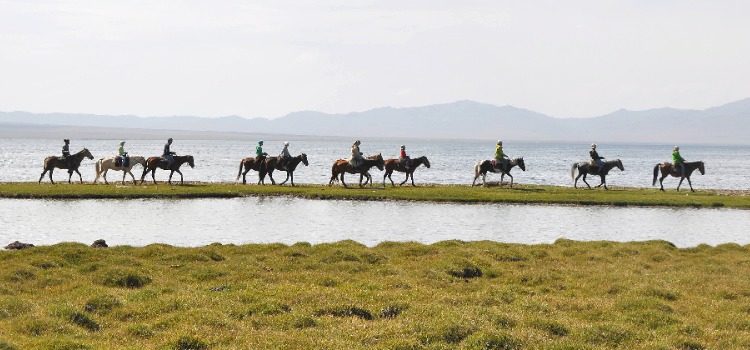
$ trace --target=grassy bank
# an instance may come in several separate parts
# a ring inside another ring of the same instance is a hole
[[[551,245],[515,245],[486,242],[467,243],[450,241],[429,245],[410,243],[384,243],[371,249],[352,242],[316,245],[215,245],[199,248],[178,248],[162,245],[97,249],[78,244],[63,244],[20,251],[0,251],[0,349],[455,349],[734,349],[750,347],[750,247],[731,245],[678,249],[666,242],[626,243],[560,241]]]
[[[403,200],[472,203],[530,203],[553,204],[639,206],[708,207],[750,208],[750,196],[745,192],[731,194],[708,190],[693,193],[672,191],[662,192],[652,189],[618,188],[607,191],[576,189],[566,187],[527,185],[518,185],[511,189],[506,187],[476,187],[456,185],[452,186],[440,185],[413,187],[390,187],[344,188],[339,186],[305,185],[295,187],[285,186],[267,186],[203,183],[180,186],[170,186],[165,184],[137,186],[131,185],[83,185],[20,183],[1,183],[0,188],[0,197],[5,198],[151,198],[225,198],[255,195],[260,196],[292,196],[315,199],[395,200]]]

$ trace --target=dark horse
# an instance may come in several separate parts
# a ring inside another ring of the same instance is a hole
[[[513,167],[518,166],[521,170],[525,171],[525,163],[523,157],[517,157],[519,158],[512,159],[508,161],[508,169],[500,169],[493,166],[492,160],[486,160],[478,162],[475,166],[475,176],[471,186],[475,185],[477,180],[480,175],[482,176],[482,184],[485,185],[485,181],[487,172],[491,172],[496,173],[501,172],[501,178],[500,183],[502,186],[502,182],[505,175],[508,175],[511,179],[510,187],[512,188],[513,184],[513,176],[509,173]]]
[[[661,171],[661,177],[659,178],[660,186],[660,190],[664,192],[663,181],[667,176],[679,177],[680,181],[677,187],[678,192],[683,180],[687,179],[692,192],[694,192],[691,182],[690,177],[693,172],[698,169],[702,176],[705,174],[705,167],[703,161],[697,161],[695,162],[684,162],[684,174],[680,174],[676,168],[672,163],[666,162],[657,164],[654,168],[652,186],[656,186],[655,185],[659,171]]]
[[[78,170],[82,161],[84,158],[93,159],[93,156],[88,149],[84,148],[83,150],[69,156],[64,160],[57,156],[49,156],[45,158],[43,164],[44,170],[41,174],[38,182],[41,183],[45,173],[49,172],[49,180],[54,184],[52,176],[55,168],[67,169],[69,176],[68,183],[71,183],[71,179],[73,172],[77,173],[79,176],[79,180],[82,184],[82,179],[81,174]]]
[[[161,157],[149,157],[146,161],[141,179],[141,184],[143,184],[145,176],[149,172],[151,172],[153,183],[156,184],[155,177],[155,171],[157,168],[165,170],[170,170],[170,173],[168,182],[171,186],[171,180],[174,173],[177,172],[181,177],[180,184],[183,184],[183,175],[179,169],[185,162],[192,168],[194,168],[194,158],[190,155],[186,155],[184,156],[174,156],[174,161],[170,167],[165,159]]]
[[[368,172],[373,167],[377,167],[381,172],[384,168],[384,161],[381,154],[379,154],[364,159],[361,165],[355,169],[350,164],[348,160],[344,159],[340,159],[334,162],[332,166],[332,175],[329,182],[329,186],[333,185],[334,181],[340,180],[344,187],[348,187],[344,181],[344,173],[361,174],[359,186],[362,187],[362,175],[366,176],[371,184],[371,177]]]
[[[256,157],[247,157],[242,159],[240,163],[239,170],[236,181],[239,181],[240,176],[242,176],[243,184],[246,184],[246,174],[251,170],[257,171],[259,174],[259,178],[257,184],[261,184],[266,171],[265,167],[266,165],[265,159],[260,161],[258,161]],[[263,158],[268,158],[267,156]]]
[[[293,174],[297,166],[302,162],[305,166],[309,165],[307,157],[305,153],[303,153],[297,156],[292,157],[282,166],[279,157],[267,157],[265,161],[264,167],[262,167],[260,175],[260,181],[263,185],[265,176],[267,173],[271,180],[272,184],[276,184],[272,176],[273,170],[285,171],[287,175],[285,180],[278,185],[282,185],[291,179],[291,185],[294,186]]]
[[[583,181],[590,190],[592,188],[586,180],[587,175],[598,175],[601,179],[601,183],[595,187],[599,188],[603,185],[606,191],[608,188],[606,182],[606,176],[610,170],[616,167],[622,171],[624,171],[624,167],[620,159],[617,159],[604,162],[600,173],[598,165],[592,165],[591,162],[582,162],[574,163],[571,168],[571,177],[574,181],[574,188],[577,188],[577,182],[579,178],[583,177]],[[576,177],[576,171],[578,171],[578,175]]]
[[[412,186],[415,186],[414,182],[413,173],[419,166],[423,164],[426,168],[430,168],[430,163],[426,156],[422,156],[422,157],[411,159],[411,166],[408,172],[399,159],[388,159],[384,161],[385,171],[383,178],[383,186],[385,186],[386,176],[395,188],[395,185],[391,177],[394,171],[403,172],[407,174],[405,180],[400,183],[400,186],[405,184],[409,180],[410,176],[412,181]]]

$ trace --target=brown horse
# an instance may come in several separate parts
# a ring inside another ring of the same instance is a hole
[[[425,168],[430,168],[430,163],[426,156],[422,156],[422,157],[411,159],[411,166],[408,171],[399,159],[389,159],[385,160],[384,164],[385,168],[385,172],[383,178],[383,187],[385,184],[386,176],[395,188],[395,185],[391,177],[392,173],[395,171],[406,173],[406,179],[400,183],[400,186],[404,185],[411,177],[412,186],[415,186],[414,182],[413,173],[419,166],[424,164]]]
[[[50,181],[54,184],[52,176],[55,168],[67,169],[69,176],[68,183],[71,183],[71,179],[73,172],[77,173],[79,176],[79,180],[82,184],[82,179],[81,174],[78,170],[82,161],[84,158],[93,159],[93,156],[88,149],[84,148],[83,150],[69,156],[64,160],[57,156],[49,156],[45,158],[43,164],[44,170],[41,174],[38,182],[41,183],[44,176],[48,171]]]
[[[174,173],[177,172],[181,177],[180,184],[183,184],[183,175],[179,169],[183,164],[187,163],[192,168],[194,168],[194,158],[190,155],[183,156],[174,156],[174,161],[170,167],[167,161],[162,157],[149,157],[146,161],[141,179],[141,184],[143,184],[145,176],[149,172],[151,172],[153,183],[156,184],[155,177],[155,171],[157,168],[165,170],[170,170],[170,173],[168,182],[171,186],[171,180]]]
[[[367,176],[371,184],[371,177],[368,172],[373,167],[377,167],[381,172],[384,168],[384,160],[381,154],[376,154],[378,155],[368,157],[364,159],[359,167],[353,168],[347,159],[340,159],[334,162],[332,166],[332,175],[329,182],[329,186],[333,185],[334,181],[338,181],[340,176],[340,180],[344,187],[348,187],[344,181],[344,173],[356,174],[360,174],[360,187],[362,187],[362,176]]]
[[[624,167],[620,159],[613,160],[604,162],[600,173],[598,166],[594,165],[587,161],[583,162],[573,163],[571,167],[571,178],[574,182],[574,188],[577,188],[577,182],[579,178],[583,177],[583,182],[587,185],[588,189],[592,188],[586,180],[587,175],[596,175],[600,176],[601,182],[596,188],[604,186],[605,190],[608,190],[606,180],[606,176],[610,170],[616,167],[621,171],[624,171]]]
[[[293,157],[288,160],[286,164],[281,164],[279,157],[267,157],[263,168],[260,174],[260,181],[263,185],[265,176],[267,173],[271,180],[272,184],[276,184],[272,176],[274,170],[285,171],[287,175],[285,180],[278,185],[283,185],[289,180],[291,180],[291,185],[294,186],[293,177],[294,172],[299,163],[303,163],[306,167],[309,165],[306,154],[304,152],[298,156]]]
[[[703,176],[705,173],[704,161],[697,161],[695,162],[684,162],[684,174],[681,174],[672,163],[666,162],[657,164],[654,168],[652,185],[654,187],[660,170],[661,172],[661,177],[659,178],[660,186],[660,190],[664,192],[663,181],[667,176],[679,177],[680,181],[677,187],[677,191],[679,191],[681,185],[685,179],[687,179],[692,192],[694,192],[690,178],[691,174],[697,169]]]
[[[257,171],[259,174],[259,179],[257,184],[261,184],[264,176],[265,176],[265,161],[267,157],[259,161],[254,157],[247,157],[242,159],[240,163],[239,170],[236,181],[239,181],[240,176],[242,176],[243,184],[246,184],[246,174],[251,170]]]

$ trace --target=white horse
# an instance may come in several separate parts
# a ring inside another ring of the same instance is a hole
[[[119,167],[115,166],[115,157],[107,158],[102,158],[97,161],[95,166],[96,172],[96,177],[93,183],[96,183],[100,176],[104,179],[105,184],[108,184],[106,177],[107,171],[112,170],[119,171],[123,171],[123,178],[122,182],[124,185],[125,181],[126,174],[130,174],[133,181],[135,185],[136,181],[135,178],[131,171],[134,165],[139,164],[144,167],[146,163],[145,158],[141,156],[130,156],[129,159],[130,161],[128,167]]]

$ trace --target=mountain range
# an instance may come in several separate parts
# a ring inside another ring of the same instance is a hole
[[[466,100],[443,104],[402,108],[383,107],[360,112],[333,114],[311,111],[296,112],[277,118],[247,118],[236,116],[209,118],[185,116],[163,117],[114,116],[62,113],[43,114],[24,112],[0,112],[0,128],[10,130],[11,126],[21,130],[37,129],[44,130],[70,130],[74,127],[91,127],[106,130],[140,129],[145,130],[170,130],[186,132],[200,132],[202,136],[212,133],[230,133],[236,136],[245,133],[313,136],[427,138],[472,139],[501,139],[524,141],[603,142],[738,144],[750,144],[750,98],[702,110],[662,108],[639,111],[621,110],[593,118],[557,118],[525,109],[509,106],[499,106]],[[0,132],[5,137],[23,137],[23,132]]]

